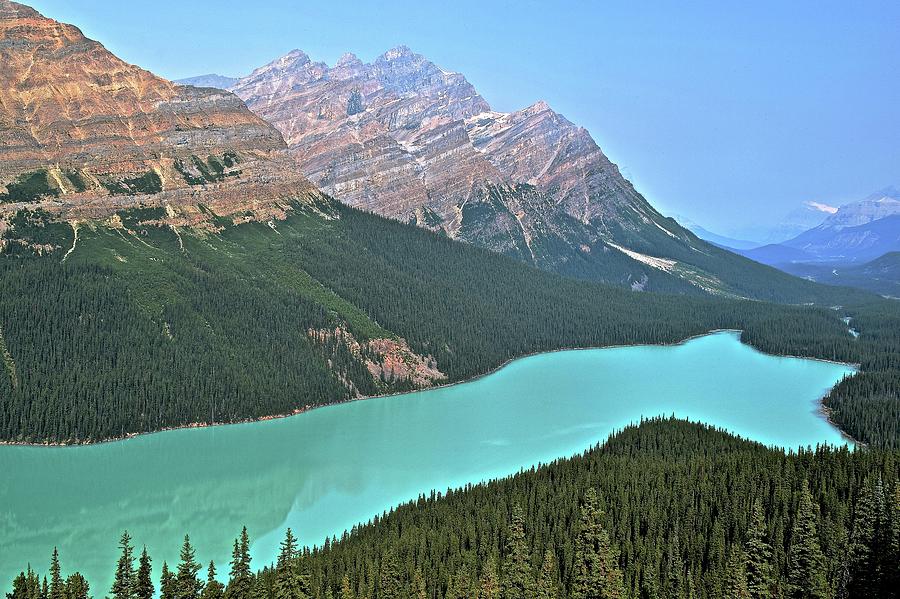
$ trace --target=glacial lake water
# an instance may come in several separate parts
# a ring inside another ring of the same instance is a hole
[[[190,533],[200,561],[216,560],[220,574],[227,572],[232,540],[246,524],[251,535],[255,567],[271,562],[285,528],[291,526],[305,544],[316,544],[421,493],[508,475],[531,465],[578,453],[644,416],[674,415],[713,424],[764,443],[788,447],[847,442],[819,412],[819,399],[835,384],[855,371],[848,365],[766,355],[740,343],[738,332],[718,332],[673,346],[642,346],[547,353],[516,360],[493,374],[467,383],[434,390],[336,405],[285,419],[209,428],[175,430],[111,443],[78,447],[0,447],[0,592],[9,591],[12,577],[29,563],[44,574],[54,544],[59,546],[64,575],[78,569],[89,578],[95,598],[107,595],[117,555],[117,538],[127,528],[139,548],[145,544],[154,559],[154,576],[157,580],[163,559],[174,565],[183,534]]]

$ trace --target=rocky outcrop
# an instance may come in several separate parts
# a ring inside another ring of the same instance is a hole
[[[303,172],[326,192],[351,205],[403,221],[411,222],[567,274],[591,273],[590,278],[613,278],[627,284],[645,279],[648,264],[635,261],[617,248],[625,247],[648,254],[669,252],[674,241],[687,256],[702,242],[651,207],[610,162],[585,129],[576,126],[541,101],[515,113],[496,113],[461,74],[444,70],[402,45],[365,64],[352,54],[344,55],[333,67],[312,60],[298,49],[245,77],[231,88],[252,110],[280,129]]]
[[[446,381],[448,376],[440,371],[434,357],[417,354],[409,346],[406,340],[398,337],[370,339],[360,342],[345,328],[337,327],[333,329],[310,329],[307,336],[321,346],[326,346],[329,342],[338,343],[365,366],[374,383],[382,390],[389,390],[393,387],[420,389],[431,387]],[[360,395],[354,382],[349,375],[342,375],[341,379],[355,397]]]
[[[173,213],[202,213],[196,207],[201,204],[221,210],[220,215],[244,213],[253,206],[267,213],[273,201],[302,197],[314,188],[291,166],[280,132],[248,110],[241,100],[228,91],[177,85],[121,60],[98,43],[85,37],[77,27],[54,21],[19,3],[0,0],[0,210],[7,214],[24,206],[38,205],[53,212],[77,216],[106,214],[125,205],[147,202],[172,206]]]

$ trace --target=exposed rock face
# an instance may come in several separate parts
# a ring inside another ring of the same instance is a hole
[[[280,176],[291,171],[284,155],[285,144],[278,131],[249,111],[239,98],[225,91],[176,85],[117,58],[97,42],[86,38],[78,28],[46,18],[30,8],[7,0],[0,0],[0,207],[6,212],[34,202],[58,212],[101,213],[113,206],[148,201],[147,195],[188,210],[199,203],[218,206],[227,215],[244,209],[250,197],[259,205],[272,198],[302,195],[313,188],[301,177]]]
[[[598,271],[596,263],[602,255],[606,274],[641,281],[648,263],[637,263],[616,247],[626,247],[647,253],[660,252],[674,240],[686,254],[700,241],[651,207],[624,178],[583,128],[577,127],[542,102],[513,113],[496,113],[461,74],[445,71],[405,47],[397,47],[368,64],[347,53],[332,68],[297,50],[253,72],[231,88],[252,110],[280,129],[304,173],[326,192],[351,205],[430,228],[548,268],[572,274]]]

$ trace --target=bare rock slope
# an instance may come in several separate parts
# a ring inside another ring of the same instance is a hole
[[[280,129],[303,172],[326,192],[351,205],[395,219],[412,222],[564,274],[611,281],[641,289],[698,289],[726,291],[730,286],[720,278],[718,259],[708,260],[711,254],[723,254],[656,210],[625,179],[584,128],[578,127],[541,101],[513,113],[495,112],[463,75],[444,70],[402,45],[367,63],[348,53],[333,66],[314,61],[298,49],[253,72],[231,88],[253,111]]]
[[[206,220],[210,210],[222,215],[261,213],[264,218],[282,210],[275,201],[303,197],[315,190],[290,162],[280,132],[248,110],[240,99],[226,91],[177,85],[121,60],[97,42],[86,38],[76,26],[56,22],[21,4],[0,0],[0,212],[7,215],[24,207],[39,207],[70,219],[99,217],[134,204],[165,205],[173,221],[197,225]]]

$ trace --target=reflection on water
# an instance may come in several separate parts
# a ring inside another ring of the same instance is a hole
[[[509,474],[523,467],[577,453],[644,415],[672,414],[712,423],[766,443],[793,447],[821,442],[842,443],[841,436],[818,413],[817,399],[852,369],[846,366],[810,360],[769,357],[739,343],[736,334],[725,331],[669,347],[650,346],[550,353],[522,359],[487,377],[466,384],[431,391],[328,407],[287,419],[221,427],[172,431],[108,444],[70,448],[0,447],[0,590],[7,591],[13,574],[29,563],[44,571],[54,544],[59,547],[64,571],[81,570],[92,584],[95,597],[109,589],[119,534],[128,528],[138,545],[148,545],[157,576],[163,560],[176,563],[181,537],[189,532],[202,562],[212,559],[224,566],[230,556],[231,541],[245,524],[255,540],[252,550],[257,567],[271,561],[285,527],[292,526],[304,543],[317,543],[420,493]]]

